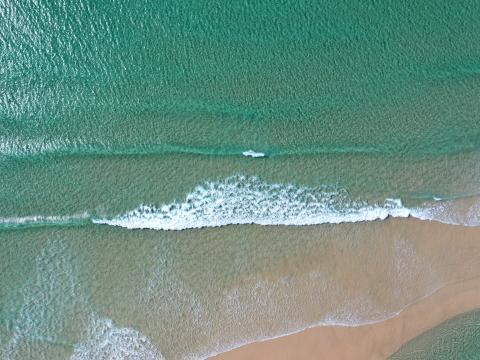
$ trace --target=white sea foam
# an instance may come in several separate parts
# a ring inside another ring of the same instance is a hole
[[[241,153],[244,154],[242,155],[249,157],[258,158],[267,156],[265,155],[267,154],[260,152],[256,152],[252,150],[248,150]]]
[[[35,265],[30,277],[26,279],[24,283],[17,285],[20,297],[16,295],[6,296],[3,300],[4,311],[12,320],[12,334],[6,345],[2,349],[0,340],[0,359],[9,360],[17,360],[22,358],[19,353],[22,347],[34,343],[62,344],[66,340],[65,331],[69,322],[78,312],[83,299],[78,287],[76,264],[67,246],[63,243],[52,240],[40,253],[35,260]]]
[[[217,355],[254,342],[265,341],[283,337],[321,326],[359,327],[378,323],[395,317],[412,305],[423,299],[427,298],[445,286],[428,267],[427,260],[427,277],[433,276],[432,281],[425,289],[424,294],[417,298],[413,298],[402,304],[396,309],[379,311],[377,305],[373,303],[370,296],[352,298],[351,294],[336,302],[335,310],[318,320],[308,324],[289,324],[286,330],[280,331],[276,334],[268,333],[251,337],[245,337],[230,343],[226,342],[207,353],[195,358],[200,359],[207,359]],[[284,297],[286,299],[298,293],[300,297],[305,296],[302,292],[294,292],[287,278],[280,278],[275,281],[262,281],[256,284],[246,296],[254,302],[260,302],[255,309],[269,309],[264,311],[285,311],[289,303],[268,302],[268,298],[275,289],[289,295]],[[233,289],[231,293],[227,293],[227,301],[231,303],[236,316],[248,316],[248,310],[242,307],[242,303],[238,301],[239,289]],[[334,291],[338,293],[342,288],[335,283],[329,284],[324,285],[325,296],[315,296],[313,301],[319,302],[319,308],[323,308],[321,299],[331,299]],[[309,273],[308,277],[322,277],[322,273]],[[298,304],[298,299],[293,298],[289,304]],[[398,285],[405,290],[405,285],[408,286],[408,282]],[[394,244],[396,250],[405,244]],[[412,275],[419,274],[420,269],[416,268]],[[275,319],[283,319],[282,314]],[[319,280],[325,282],[326,278]],[[287,286],[288,290],[282,287]]]
[[[436,203],[426,207],[411,209],[411,216],[423,220],[431,220],[453,225],[459,225],[473,227],[480,226],[480,202],[477,197],[473,198],[469,198],[462,200],[435,201]]]
[[[93,359],[116,360],[122,360],[126,359],[133,360],[160,360],[164,359],[161,353],[155,347],[148,338],[135,329],[116,326],[111,319],[102,318],[92,315],[92,321],[86,339],[82,342],[76,345],[70,360],[89,360]]]
[[[404,207],[399,199],[386,199],[383,204],[370,204],[366,202],[353,200],[345,189],[334,186],[323,186],[314,188],[266,183],[256,177],[234,176],[218,182],[207,182],[198,186],[180,203],[174,202],[160,206],[143,205],[128,213],[111,219],[93,219],[94,223],[118,226],[132,229],[141,228],[168,230],[179,230],[191,228],[212,227],[234,224],[287,225],[303,225],[366,221],[384,219],[389,216],[400,217],[409,217],[411,210]]]
[[[41,226],[57,226],[80,225],[91,221],[97,224],[104,224],[133,229],[183,230],[191,228],[214,227],[237,224],[282,225],[312,225],[328,223],[333,224],[352,222],[383,220],[389,217],[413,217],[423,220],[431,220],[449,224],[468,226],[480,226],[480,201],[476,198],[463,200],[436,200],[414,208],[405,207],[400,199],[387,198],[382,203],[369,203],[365,201],[352,199],[346,190],[335,186],[301,187],[296,185],[267,183],[254,176],[233,176],[221,181],[204,183],[198,186],[180,202],[172,202],[158,206],[150,205],[142,205],[131,211],[113,218],[94,218],[88,213],[64,216],[33,216],[0,218],[0,227],[7,228]]]

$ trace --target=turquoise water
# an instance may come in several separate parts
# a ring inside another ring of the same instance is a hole
[[[245,1],[233,4],[215,1],[18,1],[7,0],[0,4],[0,220],[1,253],[25,265],[25,279],[6,276],[0,283],[4,289],[26,289],[0,317],[11,344],[18,344],[15,336],[30,337],[40,344],[68,344],[66,353],[78,339],[52,340],[48,333],[59,320],[53,315],[39,330],[13,330],[18,322],[26,325],[37,310],[21,310],[35,295],[29,270],[41,277],[40,292],[47,302],[59,296],[46,285],[52,272],[49,251],[61,251],[70,241],[81,247],[94,243],[100,253],[114,247],[116,237],[132,240],[146,255],[153,251],[175,252],[174,245],[156,248],[159,236],[189,243],[191,252],[205,253],[194,243],[213,227],[228,225],[322,225],[410,217],[473,227],[480,225],[480,63],[479,2],[471,1],[424,3],[321,1]],[[81,321],[116,337],[138,337],[135,316],[118,328],[110,323],[107,305],[102,311],[104,319],[88,320],[93,312],[86,299],[55,303],[52,308],[87,309]],[[81,268],[95,269],[96,260],[85,257],[77,263],[79,275],[57,280],[81,285]],[[207,353],[217,345],[199,349],[194,346],[168,352],[171,357],[185,358],[189,352]],[[228,227],[215,235],[227,243],[240,235]],[[188,344],[215,339],[192,334]],[[288,254],[282,253],[271,261],[275,270]],[[235,261],[240,278],[245,259]],[[31,246],[34,255],[23,260],[23,252]],[[213,294],[216,290],[214,281],[203,281]],[[199,276],[195,271],[186,271],[182,266],[186,278]],[[274,336],[291,327],[287,326],[267,333]],[[156,356],[148,343],[145,357]],[[69,257],[57,266],[73,266]],[[293,323],[306,325],[313,322],[303,318]],[[232,335],[225,345],[240,341]],[[166,236],[163,230],[182,230]],[[65,284],[74,300],[77,293]],[[88,289],[95,276],[87,276]],[[97,287],[109,287],[107,279]]]
[[[298,186],[321,195],[323,186],[337,186],[337,191],[351,194],[351,199],[333,199],[337,211],[346,203],[357,212],[367,204],[381,207],[388,197],[418,206],[418,200],[446,199],[473,196],[479,192],[479,63],[477,3],[404,5],[395,2],[369,3],[248,2],[229,6],[210,2],[126,2],[118,3],[81,1],[61,4],[5,2],[1,7],[5,21],[0,30],[3,41],[0,146],[3,191],[2,224],[16,222],[11,218],[58,217],[82,223],[80,218],[103,219],[125,214],[143,204],[155,206],[181,201],[205,182],[223,183],[233,176],[258,176],[267,187],[274,184]],[[301,209],[285,219],[270,215],[265,223],[298,223],[304,216]],[[254,222],[258,214],[248,214],[230,222]],[[264,159],[241,159],[246,151],[264,155]],[[316,209],[303,223],[320,223]],[[461,223],[477,223],[468,217]],[[357,219],[368,217],[361,210]]]
[[[391,357],[392,360],[409,359],[416,359],[420,360],[433,359],[437,360],[448,359],[478,359],[480,352],[480,313],[478,310],[463,314],[458,316],[441,324],[417,337],[401,347],[401,349]]]
[[[476,46],[477,28],[476,3],[406,5],[393,2],[362,4],[340,3],[286,3],[251,2],[228,6],[210,2],[118,3],[84,1],[60,4],[7,2],[1,6],[5,21],[0,30],[3,43],[0,149],[3,190],[2,218],[11,225],[15,218],[62,216],[81,224],[79,217],[108,219],[128,212],[143,204],[159,206],[183,199],[206,181],[223,181],[237,175],[258,177],[267,184],[282,184],[319,189],[334,185],[353,196],[346,203],[361,202],[352,208],[363,208],[363,201],[382,207],[385,198],[433,200],[477,195],[479,188],[478,150],[480,143],[478,95],[480,46]],[[242,153],[249,150],[266,155],[265,159],[242,159]],[[289,217],[292,224],[305,217],[298,212]],[[243,216],[233,222],[249,222],[255,218]],[[273,214],[267,222],[282,223]],[[310,222],[320,222],[315,212]],[[461,223],[476,222],[468,218]]]
[[[220,2],[151,1],[114,3],[81,1],[56,4],[27,2],[20,5],[8,2],[1,6],[5,22],[1,30],[4,47],[2,54],[2,154],[14,156],[42,153],[89,154],[188,152],[207,154],[237,154],[250,148],[270,154],[353,153],[399,153],[432,154],[457,152],[479,148],[478,114],[479,48],[477,44],[478,6],[476,2],[410,5],[395,2],[369,3],[249,2],[226,6]]]

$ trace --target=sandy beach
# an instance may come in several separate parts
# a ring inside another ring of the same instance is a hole
[[[451,281],[429,295],[404,308],[400,313],[386,320],[371,324],[355,327],[333,326],[320,326],[307,329],[300,332],[269,340],[252,343],[215,356],[210,359],[219,360],[258,359],[385,359],[396,352],[402,345],[423,332],[457,315],[480,307],[480,278],[474,275],[480,271],[476,263],[462,264],[461,254],[467,251],[476,252],[480,245],[475,239],[480,239],[480,230],[476,229],[430,223],[426,228],[433,232],[424,234],[416,242],[425,250],[429,248],[433,256],[438,256],[443,250],[445,257],[444,271],[450,271]],[[426,226],[409,218],[408,223],[411,228]],[[394,229],[398,226],[404,227],[406,222],[394,221],[391,225]],[[458,253],[451,252],[453,244]],[[463,278],[461,273],[469,269]]]

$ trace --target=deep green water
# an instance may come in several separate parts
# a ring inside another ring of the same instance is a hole
[[[478,359],[480,356],[480,311],[476,310],[456,317],[441,324],[417,337],[401,347],[402,348],[389,359],[394,360],[410,359],[421,360],[433,359],[437,360],[450,359]]]
[[[34,331],[30,323],[39,309],[24,310],[37,295],[61,309],[79,308],[91,315],[91,306],[71,295],[64,304],[47,284],[55,269],[48,267],[52,258],[62,257],[64,246],[89,246],[90,241],[103,250],[114,246],[116,237],[133,240],[141,254],[175,250],[154,247],[159,236],[191,243],[191,253],[207,251],[195,246],[198,230],[176,232],[165,235],[163,231],[236,224],[301,225],[352,222],[408,216],[470,226],[480,225],[480,46],[480,2],[472,1],[399,2],[395,1],[246,1],[229,3],[218,1],[7,1],[0,2],[0,239],[0,253],[7,255],[10,265],[24,263],[25,279],[16,279],[12,271],[0,281],[0,287],[27,291],[8,300],[11,307],[0,314],[1,326],[12,345],[23,339],[58,345],[48,334],[61,332],[55,315]],[[207,342],[219,338],[191,335],[184,348],[177,346],[178,353],[162,344],[170,357],[184,357],[191,352],[223,348]],[[84,267],[95,274],[96,260],[85,255],[79,263],[68,258],[56,265]],[[74,295],[82,275],[59,279]],[[217,234],[226,242],[242,237],[228,227]],[[310,324],[309,319],[296,320],[294,325],[262,333],[272,334]],[[101,315],[116,322],[120,309],[104,307]],[[289,255],[283,253],[269,260],[273,269]],[[246,258],[235,261],[236,275],[241,277]],[[170,308],[172,325],[185,313]],[[35,274],[41,277],[39,294],[32,290]],[[204,280],[210,294],[215,294],[216,282]],[[198,276],[182,262],[185,278]],[[65,340],[66,354],[78,339],[74,337]],[[97,326],[109,328],[108,321],[92,320]],[[133,314],[126,327],[137,328]],[[36,249],[31,257],[23,257],[27,248]],[[233,336],[223,344],[233,344],[241,340]],[[82,330],[91,322],[81,315]],[[97,286],[110,289],[107,278]],[[88,289],[95,276],[87,276]],[[68,257],[81,251],[69,249]],[[111,330],[122,338],[122,330]],[[259,158],[247,156],[250,150]]]
[[[155,153],[166,151],[217,154],[239,153],[250,148],[270,154],[341,153],[399,153],[432,154],[458,152],[479,147],[478,105],[480,73],[478,35],[480,5],[476,1],[448,3],[406,4],[393,1],[373,2],[248,1],[229,5],[216,1],[132,1],[110,2],[68,1],[56,3],[26,1],[19,4],[10,1],[2,4],[2,78],[2,154],[15,156],[41,152],[76,153]]]
[[[1,5],[1,38],[0,149],[2,180],[2,217],[7,219],[36,216],[64,216],[79,222],[79,213],[88,218],[112,218],[144,204],[159,206],[183,199],[206,181],[222,182],[234,175],[256,176],[267,184],[291,184],[321,193],[321,187],[334,185],[351,195],[351,202],[383,203],[386,198],[397,198],[410,205],[420,205],[413,200],[448,199],[476,195],[479,191],[480,105],[480,78],[479,5],[476,1],[448,3],[406,4],[395,2],[288,2],[251,1],[227,5],[221,2],[186,1],[100,2],[77,1],[56,3],[7,1]],[[250,150],[266,155],[265,159],[243,158],[242,152]],[[345,201],[334,199],[342,207]],[[466,218],[463,223],[477,223]]]

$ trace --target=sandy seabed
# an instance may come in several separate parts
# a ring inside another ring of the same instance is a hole
[[[216,360],[261,359],[385,359],[396,352],[402,345],[423,332],[457,315],[480,307],[480,264],[469,258],[480,250],[480,229],[433,223],[428,224],[412,219],[406,220],[393,220],[389,226],[391,231],[404,230],[406,226],[420,234],[416,242],[424,253],[431,253],[432,257],[446,260],[442,263],[437,261],[437,269],[449,274],[448,279],[439,289],[411,304],[389,319],[366,325],[356,326],[317,326],[292,334],[265,341],[254,342],[212,357]]]

